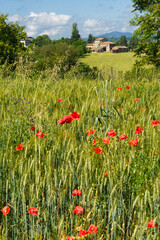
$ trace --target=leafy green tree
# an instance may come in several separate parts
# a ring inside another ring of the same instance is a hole
[[[87,42],[89,43],[93,43],[95,41],[95,37],[91,34],[89,34]]]
[[[127,42],[126,36],[125,35],[120,37],[119,45],[122,46],[127,46],[128,45]]]
[[[77,51],[79,56],[81,56],[87,52],[86,45],[86,43],[82,40],[80,39],[78,40],[74,42],[73,42],[72,46],[73,45]]]
[[[73,23],[72,28],[71,42],[72,43],[80,39],[80,36],[79,31],[77,25],[77,23]]]
[[[18,58],[18,57],[26,52],[26,49],[23,44],[19,43],[21,39],[26,37],[26,33],[24,32],[25,26],[21,27],[16,23],[8,23],[7,20],[8,20],[7,15],[0,14],[0,64],[8,63],[9,64],[14,63]]]
[[[37,38],[32,41],[32,43],[36,45],[37,46],[41,47],[45,45],[47,45],[51,43],[51,40],[48,35],[41,35],[43,36],[38,36]]]
[[[128,44],[129,51],[130,50],[132,50],[136,48],[138,43],[138,37],[134,35],[133,35],[130,40]]]
[[[157,67],[160,67],[160,5],[159,0],[151,1],[144,0],[142,5],[139,1],[132,0],[134,3],[135,10],[138,10],[137,9],[141,11],[146,10],[140,16],[136,15],[131,21],[131,25],[138,27],[133,34],[138,37],[139,40],[137,46],[134,50],[136,56],[140,57],[139,59],[139,63],[144,64],[152,64]]]

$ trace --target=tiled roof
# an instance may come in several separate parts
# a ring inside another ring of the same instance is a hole
[[[125,46],[116,46],[112,48],[112,50],[123,49],[121,48],[129,49]]]
[[[100,44],[102,45],[106,45],[111,44],[116,45],[116,44],[112,42],[107,41]]]
[[[94,41],[100,41],[106,39],[104,38],[98,38]]]

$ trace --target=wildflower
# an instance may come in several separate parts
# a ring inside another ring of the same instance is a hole
[[[70,114],[71,117],[76,120],[79,120],[81,116],[76,112],[74,112]]]
[[[81,195],[81,193],[82,195],[81,190],[74,189],[74,192],[73,190],[72,195]]]
[[[126,88],[127,90],[130,89],[130,86],[127,86]]]
[[[142,112],[146,112],[146,110],[144,106],[142,109]]]
[[[91,142],[91,145],[95,145],[100,141],[97,139],[95,139],[94,139],[92,144]]]
[[[67,240],[74,240],[73,237],[69,236],[68,238],[67,236]]]
[[[67,106],[68,109],[72,108],[71,107],[71,105]]]
[[[35,127],[33,125],[30,129],[33,131],[35,131]]]
[[[76,207],[73,212],[77,214],[79,214],[83,213],[83,208],[79,206],[76,206]]]
[[[94,152],[98,154],[102,154],[103,150],[101,147],[95,147],[93,150]]]
[[[62,125],[65,123],[70,123],[74,120],[70,115],[66,116],[68,115],[64,115],[63,118],[58,120],[57,123],[61,124]]]
[[[9,214],[10,210],[10,207],[9,206],[5,206],[1,211],[2,211],[3,215],[5,215]]]
[[[121,112],[122,112],[125,110],[123,109],[118,110]]]
[[[19,150],[23,150],[23,145],[21,144],[19,144],[18,147],[14,148],[18,151]]]
[[[88,136],[94,133],[96,131],[94,130],[88,130],[87,133]]]
[[[28,214],[35,215],[37,215],[38,209],[34,207],[30,207]]]
[[[141,99],[137,98],[136,97],[135,102],[140,100]]]
[[[44,135],[42,131],[37,131],[39,132],[35,135],[39,138],[44,138],[45,135]]]
[[[140,128],[138,125],[136,128],[135,134],[138,134],[142,132],[143,130],[143,128]]]
[[[152,228],[153,227],[153,223],[154,221],[152,219],[151,221],[147,223],[147,227],[150,228]],[[157,226],[157,224],[155,224],[154,227],[158,227]]]
[[[152,122],[151,126],[158,126],[156,125],[160,124],[160,121],[158,120],[152,120]]]
[[[123,89],[120,87],[118,87],[117,90],[120,91]]]
[[[108,143],[113,142],[111,141],[113,140],[108,137],[104,137],[103,139],[102,137],[102,141],[106,144],[110,144]]]
[[[85,236],[86,238],[87,234],[87,231],[83,229],[82,228],[79,232],[79,235],[80,237]]]
[[[97,228],[94,224],[91,224],[88,230],[88,233],[91,234],[94,232],[95,234],[98,230],[98,226]]]
[[[106,171],[104,175],[106,178],[108,175],[108,173]]]
[[[124,135],[120,135],[119,138],[120,140],[125,139],[129,138],[128,137],[127,135],[123,134]]]
[[[62,99],[58,99],[58,102],[63,102],[63,100]]]
[[[114,137],[117,133],[112,130],[111,130],[107,132],[107,134],[113,137]]]
[[[138,138],[130,140],[127,142],[131,145],[137,146],[138,145],[138,141],[141,139],[137,137]]]

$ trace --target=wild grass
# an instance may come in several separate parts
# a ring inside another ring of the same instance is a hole
[[[114,67],[112,68],[116,71],[126,71],[131,70],[132,67],[135,62],[135,58],[132,56],[135,55],[131,52],[126,52],[128,53],[116,53],[118,54],[112,53],[92,53],[86,54],[82,59],[81,57],[80,62],[84,63],[90,66],[91,67],[97,67],[101,70],[103,70],[107,68]]]
[[[102,80],[84,80],[70,77],[54,82],[50,76],[44,78],[40,75],[33,79],[24,74],[11,78],[0,78],[0,105],[0,161],[1,175],[0,179],[1,199],[0,205],[1,209],[8,204],[11,210],[7,216],[0,215],[1,223],[1,239],[42,239],[65,240],[68,236],[72,236],[76,239],[86,239],[78,236],[80,229],[88,229],[90,224],[95,224],[99,231],[86,238],[100,240],[113,239],[138,239],[159,239],[159,227],[147,228],[147,222],[153,220],[157,223],[160,219],[160,178],[159,174],[160,154],[159,146],[160,142],[160,125],[151,126],[151,120],[160,120],[160,110],[159,77],[157,73],[145,74],[137,76],[130,73],[116,75],[112,71]],[[60,125],[56,121],[68,114],[76,112],[82,116],[79,120],[75,120],[69,124]],[[128,140],[136,138],[136,125],[145,129],[138,136],[140,140],[137,146],[129,145]],[[102,142],[108,130],[114,130],[117,134],[109,145]],[[93,138],[99,139],[99,145],[103,150],[103,154],[93,153]],[[28,215],[29,207],[36,207],[38,211],[38,216]],[[73,213],[75,206],[81,206],[84,210],[83,214],[77,215]],[[81,196],[72,196],[73,189],[79,189],[83,192]],[[45,137],[41,139],[35,136],[38,131],[43,131]],[[126,134],[129,138],[120,141],[118,135]],[[90,129],[96,130],[94,134],[89,136],[85,132]],[[16,151],[17,144],[22,144],[24,148],[22,151]],[[35,125],[35,132],[29,128]],[[122,91],[117,91],[117,87],[122,87]],[[60,97],[64,102],[57,102]],[[137,102],[133,101],[137,98],[141,99]],[[128,84],[130,89],[125,89]],[[67,108],[71,104],[71,109]],[[107,172],[108,176],[103,175]]]

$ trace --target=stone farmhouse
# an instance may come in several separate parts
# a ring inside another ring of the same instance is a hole
[[[33,39],[32,37],[28,37],[24,39],[21,39],[20,41],[23,45],[24,43],[24,47],[28,47],[28,45],[32,43]]]
[[[90,51],[95,53],[110,52],[118,53],[121,52],[127,52],[128,50],[129,49],[125,46],[116,46],[116,44],[112,42],[106,41],[106,39],[104,38],[97,38],[94,42],[86,45],[87,49],[88,49],[92,50]]]

